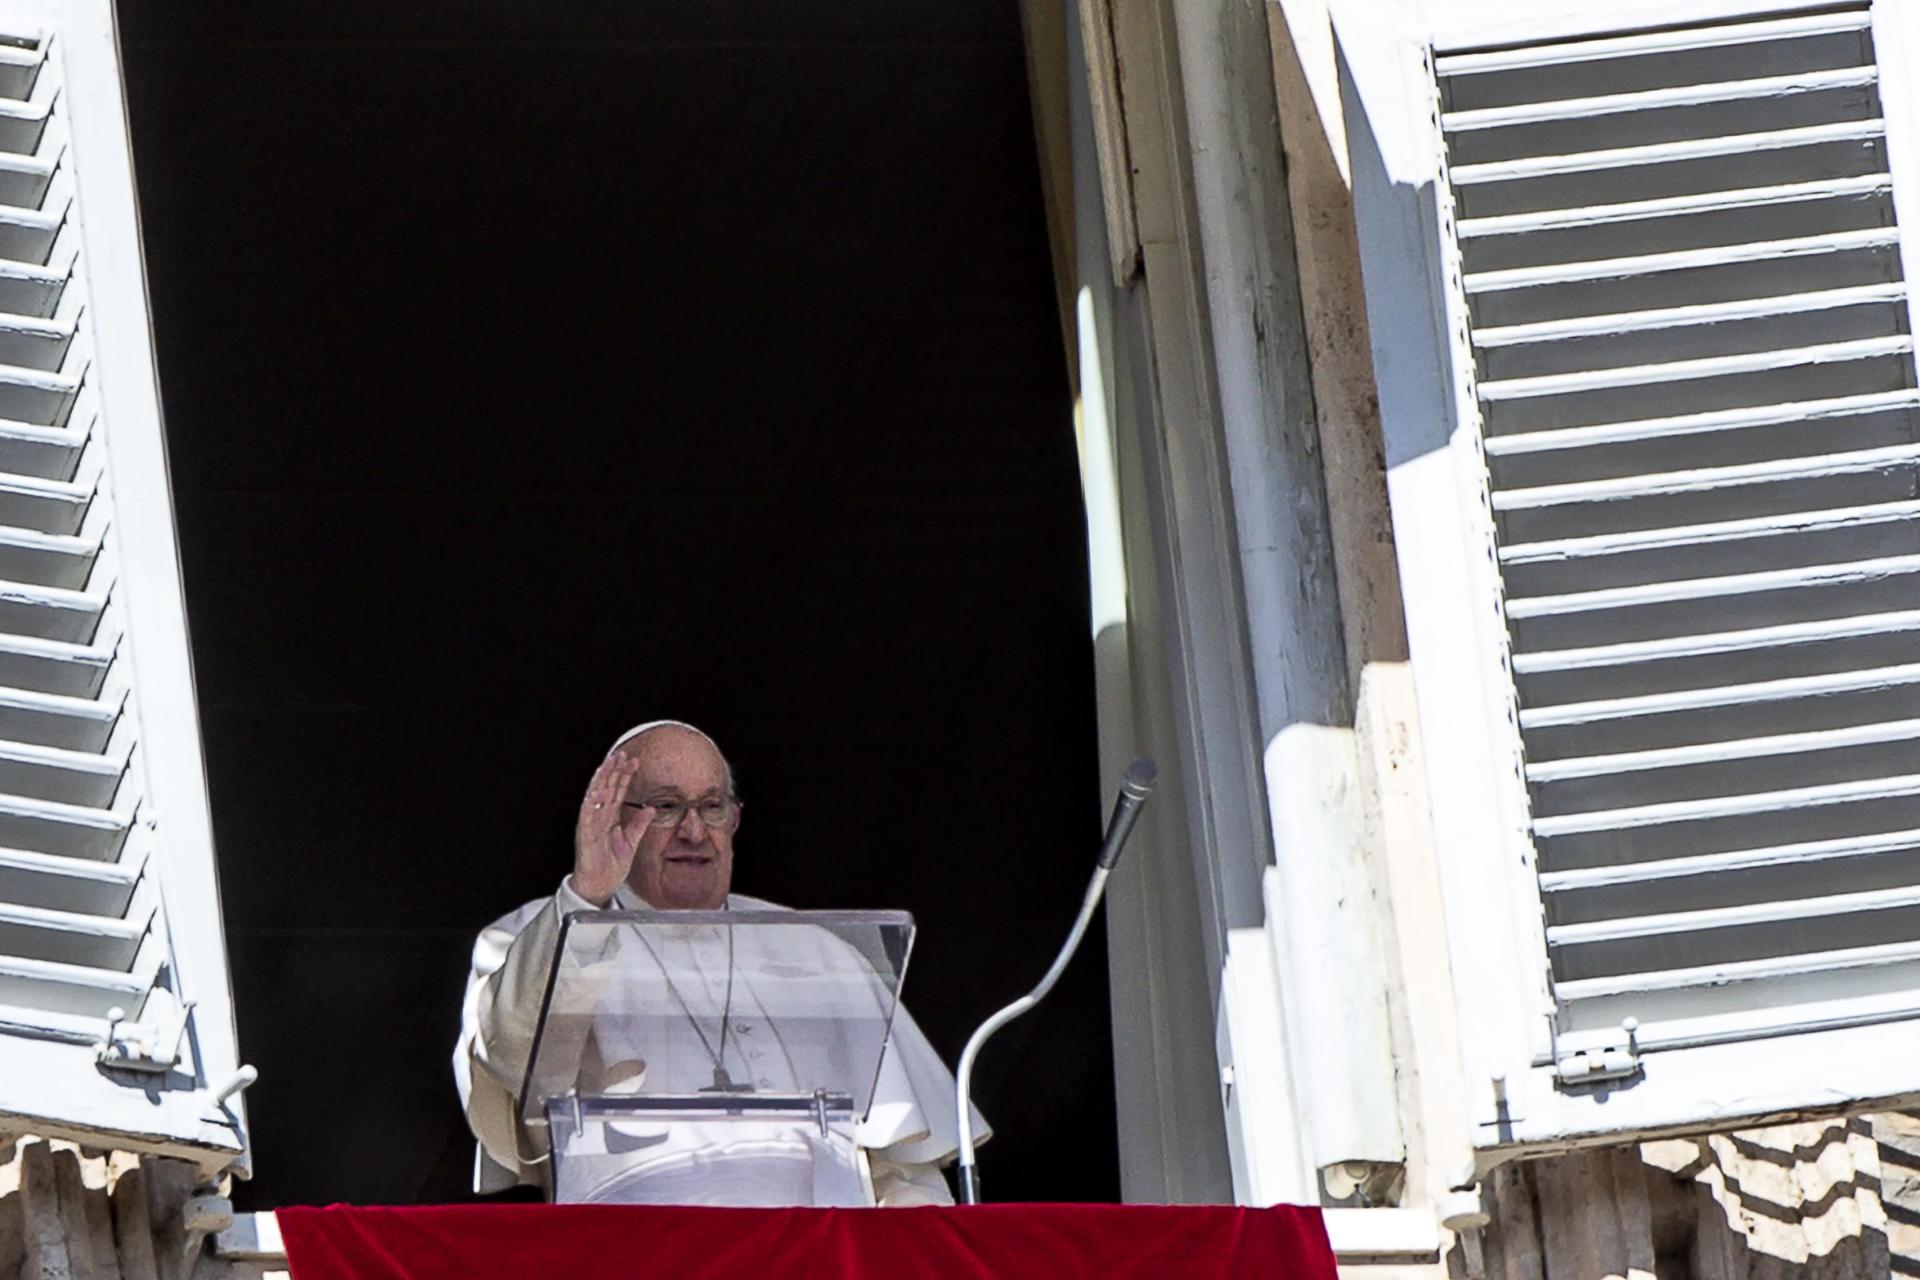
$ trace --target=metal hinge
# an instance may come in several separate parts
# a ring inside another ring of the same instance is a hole
[[[1636,1076],[1643,1070],[1637,1042],[1638,1019],[1629,1017],[1622,1022],[1625,1044],[1610,1045],[1556,1058],[1554,1064],[1555,1082],[1563,1086],[1584,1085]]]
[[[96,1060],[101,1066],[115,1069],[162,1073],[168,1072],[179,1062],[186,1026],[195,1002],[188,1000],[176,1003],[169,1016],[164,1015],[151,1024],[126,1022],[126,1013],[118,1007],[109,1011],[106,1037],[96,1044]]]

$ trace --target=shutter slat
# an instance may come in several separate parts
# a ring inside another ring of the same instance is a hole
[[[121,859],[110,862],[68,857],[20,849],[0,848],[0,901],[96,915],[126,912],[135,886],[146,867],[148,847],[144,841],[130,841]]]
[[[1590,701],[1521,708],[1520,721],[1525,730],[1593,724],[1610,720],[1670,714],[1676,712],[1784,701],[1795,699],[1884,690],[1920,683],[1920,662],[1869,670],[1817,674],[1746,684],[1694,688],[1651,695],[1598,699]]]
[[[118,635],[106,630],[109,619],[105,619],[87,644],[48,640],[37,637],[0,635],[0,688],[92,701],[100,695],[118,648]],[[114,708],[107,708],[106,724],[112,725]],[[0,711],[0,724],[6,720],[5,711]]]
[[[1564,948],[1693,932],[1812,920],[1825,917],[1920,907],[1920,887],[1903,887],[1898,889],[1814,897],[1706,910],[1667,913],[1551,927],[1547,932],[1549,947]]]
[[[1862,528],[1875,525],[1900,524],[1920,517],[1920,500],[1867,505],[1820,511],[1798,511],[1744,519],[1675,527],[1648,529],[1503,546],[1498,553],[1501,562],[1510,565],[1560,563],[1665,549],[1698,546],[1796,534]]]
[[[102,916],[0,903],[0,950],[14,957],[113,969],[129,969],[154,917],[154,905],[150,896],[142,908],[123,916]]]
[[[1837,255],[1861,250],[1893,248],[1899,244],[1899,231],[1893,228],[1868,228],[1850,231],[1758,241],[1730,246],[1631,255],[1529,267],[1465,273],[1463,283],[1469,295],[1604,280],[1615,280],[1793,258]]]
[[[1621,832],[1638,828],[1817,809],[1855,802],[1920,797],[1920,774],[1899,776],[1662,803],[1534,818],[1535,833],[1544,840],[1603,832]]]
[[[34,689],[0,686],[0,736],[8,740],[81,750],[103,750],[123,711],[123,695],[104,688],[98,697],[46,692]]]
[[[1820,840],[1642,862],[1541,872],[1540,878],[1543,889],[1550,894],[1569,895],[1580,892],[1624,886],[1649,885],[1692,877],[1725,877],[1736,873],[1770,868],[1803,867],[1820,863],[1920,850],[1920,828]]]
[[[1634,222],[1702,214],[1730,213],[1773,206],[1839,200],[1857,200],[1890,193],[1891,177],[1883,172],[1841,178],[1727,190],[1716,190],[1694,194],[1463,219],[1455,226],[1462,240],[1604,226],[1620,222]]]
[[[1524,771],[1529,783],[1544,783],[1625,773],[1784,755],[1843,750],[1864,746],[1920,741],[1920,719],[1907,719],[1838,728],[1667,748],[1561,759],[1529,764]]]
[[[135,1016],[154,987],[160,967],[161,949],[150,932],[137,950],[132,964],[125,968],[43,960],[0,953],[0,1006],[43,1010],[56,1015],[83,1015],[95,1019],[95,1041],[104,1034],[103,1019],[115,1007]]]
[[[0,954],[0,978],[77,987],[111,996],[143,996],[152,981],[146,974],[102,967],[36,960],[31,958]]]
[[[14,474],[40,479],[72,480],[89,435],[88,429],[67,423],[48,426],[0,420],[0,467]]]
[[[1507,490],[1494,494],[1494,509],[1504,511],[1623,500],[1658,495],[1705,492],[1724,488],[1884,471],[1920,462],[1920,443],[1821,456],[1692,469],[1677,472]]]
[[[1722,50],[1745,44],[1865,31],[1869,25],[1867,14],[1858,10],[1763,21],[1696,27],[1560,43],[1547,43],[1492,51],[1447,53],[1435,59],[1435,71],[1444,78],[1567,65],[1572,63],[1699,50]]]
[[[1920,609],[1791,623],[1773,626],[1568,649],[1538,651],[1513,655],[1515,673],[1526,675],[1645,664],[1672,659],[1732,654],[1745,651],[1812,645],[1827,641],[1881,636],[1920,631]]]
[[[1574,121],[1621,113],[1726,103],[1872,85],[1878,79],[1874,67],[1849,67],[1743,80],[1679,86],[1626,93],[1600,95],[1444,113],[1441,121],[1443,129],[1450,133],[1561,121]]]
[[[1488,456],[1497,457],[1597,448],[1687,436],[1742,432],[1795,423],[1806,423],[1882,413],[1920,407],[1920,390],[1904,389],[1818,400],[1783,403],[1541,431],[1489,435],[1483,442]]]
[[[42,1008],[24,1007],[0,1002],[0,1035],[18,1035],[40,1040],[60,1041],[90,1049],[102,1038],[99,1020],[92,1016]]]
[[[52,315],[68,281],[68,270],[62,267],[0,259],[0,307],[24,315]]]
[[[48,747],[38,744],[0,741],[0,793],[90,807],[111,808],[129,763],[125,751],[87,752]]]
[[[1513,379],[1483,381],[1479,385],[1480,396],[1487,401],[1516,400],[1763,372],[1846,361],[1876,359],[1913,352],[1913,338],[1902,335],[1778,350],[1772,350]]]
[[[1682,579],[1548,596],[1509,597],[1507,611],[1511,619],[1558,617],[1662,604],[1714,600],[1735,596],[1862,583],[1920,573],[1920,554],[1834,564],[1824,564],[1698,579]]]
[[[1456,187],[1668,164],[1828,144],[1874,140],[1884,135],[1884,122],[1871,119],[1630,147],[1622,147],[1457,166],[1450,174]]]
[[[1667,329],[1771,318],[1866,305],[1897,303],[1906,299],[1905,285],[1893,283],[1851,287],[1783,297],[1766,297],[1620,313],[1585,316],[1476,330],[1476,343],[1485,349],[1657,331]]]
[[[43,122],[47,119],[51,109],[51,98],[28,100],[0,98],[0,118]]]
[[[1612,996],[1673,990],[1694,987],[1724,987],[1733,984],[1848,970],[1888,967],[1920,960],[1920,941],[1787,955],[1759,960],[1732,962],[1558,982],[1555,989],[1559,998],[1566,1001],[1601,999]]]

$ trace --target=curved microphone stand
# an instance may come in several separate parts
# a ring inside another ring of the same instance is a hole
[[[997,1011],[977,1028],[961,1053],[956,1072],[956,1096],[958,1135],[958,1179],[962,1204],[979,1204],[979,1184],[971,1119],[971,1075],[975,1059],[987,1039],[1009,1022],[1031,1009],[1050,992],[1077,950],[1101,900],[1107,880],[1154,785],[1158,769],[1150,759],[1136,758],[1128,767],[1102,844],[1097,864],[1068,937],[1045,975],[1030,992]]]

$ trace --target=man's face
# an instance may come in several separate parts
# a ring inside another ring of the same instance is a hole
[[[733,856],[732,841],[739,822],[737,806],[729,823],[709,824],[700,813],[701,803],[730,798],[725,761],[707,739],[671,725],[649,731],[620,749],[638,760],[640,767],[630,783],[626,799],[631,803],[672,804],[685,814],[675,825],[650,827],[643,832],[627,882],[648,904],[659,909],[717,909],[724,905],[729,889]]]

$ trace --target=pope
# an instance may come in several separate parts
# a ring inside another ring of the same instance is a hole
[[[589,781],[576,821],[572,869],[552,895],[526,904],[483,930],[476,942],[453,1066],[469,1123],[478,1141],[476,1190],[550,1182],[545,1152],[532,1150],[517,1105],[564,916],[603,910],[776,911],[776,905],[731,892],[734,846],[743,811],[729,763],[709,735],[681,721],[654,721],[623,734]],[[874,1204],[896,1206],[952,1203],[942,1168],[957,1153],[952,1077],[908,1012],[897,1009],[871,1108],[856,1131]],[[775,1090],[795,1086],[791,1063],[759,1046],[791,1045],[762,1009],[733,1010],[733,930],[727,930],[725,958],[713,975],[729,994],[716,1027],[738,1035],[701,1038],[716,1077]],[[678,1176],[657,1180],[650,1196],[658,1201],[706,1203],[809,1203],[809,1182],[774,1174],[756,1185],[752,1170],[715,1164],[699,1150],[686,1152]],[[595,1035],[615,1044],[619,1029],[595,1026]],[[697,938],[686,948],[689,962],[697,964]],[[681,1002],[704,995],[674,989]],[[704,1185],[699,1170],[716,1170]]]

